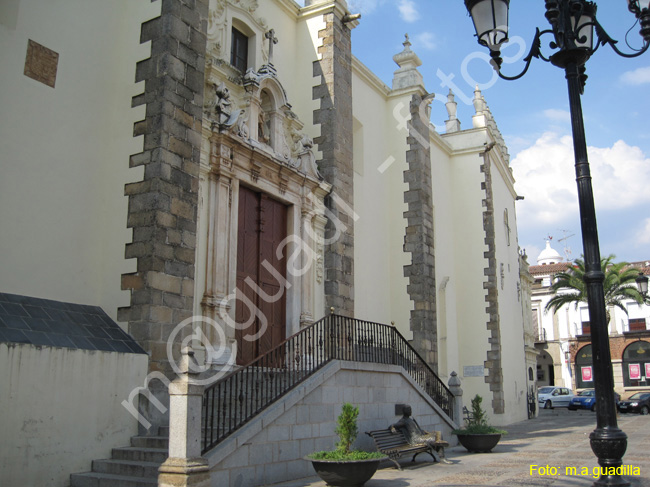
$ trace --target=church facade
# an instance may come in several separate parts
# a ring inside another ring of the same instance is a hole
[[[147,373],[172,378],[182,345],[191,345],[207,369],[223,374],[258,358],[329,313],[394,325],[444,382],[454,370],[460,377],[466,400],[480,393],[494,425],[528,418],[527,396],[536,381],[528,372],[536,363],[530,308],[530,276],[517,244],[515,192],[507,148],[481,91],[474,91],[474,118],[462,130],[453,93],[445,99],[446,133],[439,133],[430,122],[432,97],[418,68],[422,63],[406,37],[403,50],[392,57],[397,67],[389,87],[353,55],[352,31],[360,20],[343,0],[307,0],[305,7],[290,0],[177,0],[161,2],[120,2],[123,8],[105,7],[96,1],[67,5],[57,12],[29,0],[12,0],[4,5],[0,52],[11,69],[3,70],[2,108],[14,121],[2,127],[3,152],[0,215],[2,223],[0,293],[99,307],[125,330],[149,358],[145,368],[113,379],[137,388]],[[153,425],[164,425],[167,418],[152,401],[143,401],[138,411]],[[154,397],[167,404],[165,382],[148,383]],[[132,416],[126,415],[124,431],[132,434]],[[106,20],[99,27],[88,19],[100,16]],[[55,29],[48,19],[60,19]]]

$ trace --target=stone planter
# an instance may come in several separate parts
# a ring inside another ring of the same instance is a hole
[[[501,433],[494,433],[490,434],[456,434],[461,445],[471,452],[478,453],[488,453],[497,445],[501,437]]]
[[[363,460],[344,461],[328,460],[315,460],[307,457],[304,459],[311,462],[318,476],[330,486],[339,487],[361,487],[372,477],[377,470],[381,461],[387,457],[382,458]]]

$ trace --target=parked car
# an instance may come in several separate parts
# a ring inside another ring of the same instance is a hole
[[[650,413],[650,393],[639,392],[634,394],[627,399],[619,402],[619,412],[624,413],[631,412],[646,415]]]
[[[562,387],[550,386],[542,387],[538,390],[538,402],[540,406],[546,409],[557,407],[568,407],[571,401],[574,396],[570,389]]]
[[[592,411],[596,411],[596,398],[594,389],[587,389],[582,391],[576,396],[572,398],[568,406],[568,410],[587,409]]]
[[[568,409],[571,410],[584,409],[588,409],[592,411],[596,411],[596,397],[594,389],[585,389],[576,396],[574,396],[569,404]],[[614,392],[615,403],[618,410],[620,399],[620,394],[615,391]]]

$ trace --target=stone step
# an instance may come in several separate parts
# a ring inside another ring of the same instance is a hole
[[[121,476],[136,477],[157,478],[160,463],[154,462],[144,462],[124,460],[107,459],[103,460],[94,460],[92,463],[92,472],[109,474]]]
[[[136,436],[131,438],[130,442],[132,447],[148,448],[161,449],[167,449],[169,442],[169,436]]]
[[[144,462],[162,463],[168,458],[168,448],[151,448],[129,447],[112,448],[112,459],[119,460],[141,461]]]
[[[146,487],[157,486],[157,479],[130,477],[103,473],[87,472],[88,473],[72,474],[70,477],[70,487]]]

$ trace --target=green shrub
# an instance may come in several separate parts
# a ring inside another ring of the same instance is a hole
[[[332,451],[322,451],[313,453],[307,457],[314,460],[348,461],[374,459],[386,457],[381,452],[366,452],[358,450],[351,450],[351,447],[357,437],[358,433],[357,419],[359,414],[359,408],[349,403],[345,403],[342,407],[342,411],[337,420],[337,426],[334,432],[339,436],[339,440],[336,444],[336,449]]]
[[[507,431],[490,426],[487,421],[487,413],[482,407],[482,397],[477,394],[471,401],[472,411],[469,419],[466,420],[466,426],[467,427],[453,430],[451,434],[507,434]]]

